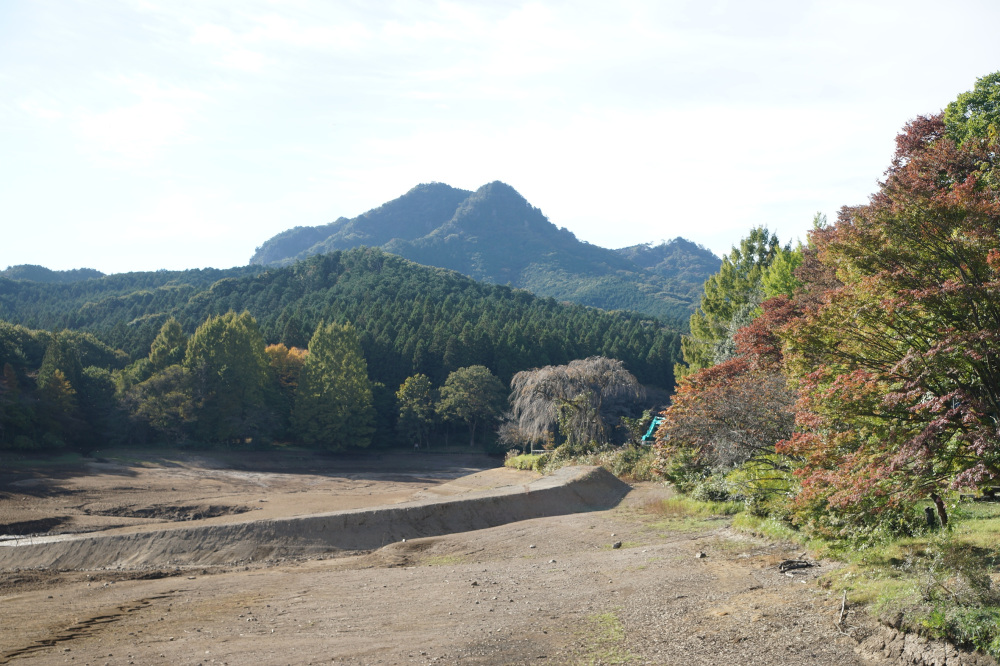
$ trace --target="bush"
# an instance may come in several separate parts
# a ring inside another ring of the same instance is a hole
[[[758,517],[787,517],[790,513],[788,501],[796,485],[794,477],[779,456],[771,455],[760,459],[748,461],[726,475],[726,481],[732,493],[739,496],[746,505],[747,511]]]
[[[691,447],[659,447],[656,451],[655,471],[660,477],[669,482],[681,493],[690,493],[693,488],[705,480],[711,473],[709,466],[702,460],[699,450]]]
[[[741,501],[744,499],[735,493],[735,489],[729,484],[724,476],[718,475],[713,475],[704,479],[692,488],[689,495],[692,499],[703,502],[712,502],[721,503],[733,501]]]
[[[541,472],[545,463],[550,456],[549,454],[518,454],[514,451],[509,451],[504,462],[504,466],[514,469],[528,471],[536,471]]]

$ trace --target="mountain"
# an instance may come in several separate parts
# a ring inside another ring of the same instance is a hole
[[[680,238],[657,246],[640,245],[618,250],[607,249],[578,240],[570,231],[558,227],[509,185],[496,181],[471,192],[439,183],[421,184],[398,198],[352,219],[342,218],[318,227],[297,227],[278,234],[259,247],[250,261],[251,265],[284,266],[311,255],[363,246],[376,246],[421,264],[451,269],[481,281],[528,289],[536,294],[609,310],[627,310],[659,318],[682,329],[697,303],[704,281],[719,268],[720,260],[708,250]]]

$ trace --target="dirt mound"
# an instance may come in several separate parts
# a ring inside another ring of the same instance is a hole
[[[368,550],[406,539],[471,531],[529,519],[611,508],[623,498],[630,488],[601,467],[569,467],[526,484],[508,485],[470,493],[445,501],[429,499],[374,508],[350,510],[279,519],[136,532],[129,534],[45,537],[0,543],[0,569],[43,566],[65,569],[206,564],[218,564],[346,550]]]

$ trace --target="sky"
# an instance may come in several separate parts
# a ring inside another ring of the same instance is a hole
[[[770,0],[465,1],[260,0],[0,0],[0,267],[33,263],[59,270],[87,267],[107,272],[242,266],[265,240],[290,227],[319,225],[364,212],[432,180],[471,190],[496,179],[511,185],[553,222],[592,244],[615,248],[684,236],[722,255],[756,225],[765,225],[783,240],[803,239],[817,211],[834,220],[840,206],[866,203],[891,159],[895,135],[910,118],[938,111],[1000,65],[1000,4],[994,0]]]

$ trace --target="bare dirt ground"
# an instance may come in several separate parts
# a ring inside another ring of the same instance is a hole
[[[640,484],[614,509],[522,521],[482,530],[396,542],[376,550],[213,567],[155,567],[58,571],[38,568],[0,571],[0,664],[429,664],[860,664],[853,640],[837,625],[842,604],[816,584],[829,563],[783,575],[775,565],[797,554],[791,546],[765,542],[730,530],[724,522],[673,519],[656,508],[669,491],[655,484]],[[526,483],[537,475],[504,470],[482,471],[496,461],[470,456],[407,455],[342,459],[309,456],[277,463],[265,454],[227,458],[176,454],[92,462],[87,470],[0,471],[0,523],[10,531],[143,530],[183,520],[185,524],[272,518],[438,497],[447,498],[498,486]],[[860,638],[871,630],[870,623],[848,609],[843,627]]]

